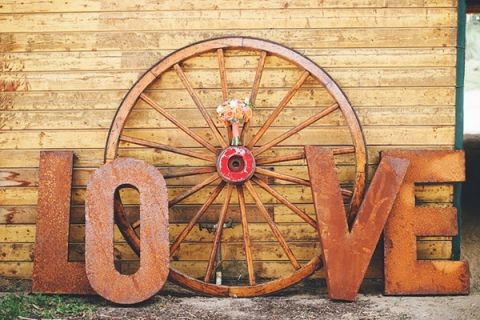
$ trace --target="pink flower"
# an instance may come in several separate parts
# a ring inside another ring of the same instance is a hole
[[[227,120],[232,120],[234,117],[235,116],[235,112],[234,112],[231,110],[227,110],[224,114],[224,118]]]

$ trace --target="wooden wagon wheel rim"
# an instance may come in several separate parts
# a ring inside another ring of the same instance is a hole
[[[228,95],[223,54],[225,49],[244,49],[260,51],[260,56],[250,98],[255,101],[267,54],[274,55],[292,63],[304,70],[301,76],[283,99],[264,124],[245,146],[250,149],[258,164],[276,163],[304,158],[304,153],[273,157],[258,157],[260,154],[335,111],[340,110],[348,126],[354,146],[334,149],[335,154],[355,154],[356,172],[353,191],[343,190],[343,194],[351,197],[348,221],[353,221],[360,204],[365,187],[367,156],[363,134],[356,115],[347,98],[338,86],[325,71],[309,59],[294,51],[274,42],[248,37],[224,37],[199,42],[180,49],[165,57],[144,74],[128,92],[117,111],[111,126],[105,150],[105,161],[109,162],[116,158],[120,141],[149,147],[165,151],[214,162],[220,150],[185,126],[144,93],[148,86],[167,70],[173,68],[205,119],[214,137],[222,149],[228,148],[228,144],[218,130],[197,94],[190,84],[180,64],[183,60],[210,51],[217,51],[218,57],[223,99]],[[273,221],[268,214],[253,187],[252,181],[259,187],[266,191],[316,229],[316,224],[314,220],[259,178],[263,176],[268,176],[302,185],[309,186],[309,181],[263,169],[257,168],[252,178],[237,186],[222,180],[216,171],[204,181],[169,201],[170,207],[215,181],[221,181],[206,201],[171,246],[171,253],[175,252],[202,215],[225,187],[227,192],[219,217],[219,221],[205,277],[202,281],[171,268],[169,276],[171,280],[196,291],[213,295],[243,297],[256,296],[274,292],[295,284],[312,274],[321,264],[320,256],[315,256],[306,264],[301,266]],[[215,252],[222,234],[222,229],[232,192],[237,187],[242,224],[245,253],[249,277],[249,286],[228,286],[209,283],[214,267]],[[259,284],[255,282],[252,257],[248,232],[248,222],[246,217],[245,192],[250,194],[296,271],[289,275],[275,280]],[[140,98],[210,152],[196,152],[128,136],[122,133],[123,129],[131,111]],[[321,83],[334,99],[335,103],[319,112],[285,133],[257,148],[257,143],[278,115],[306,80],[309,75]],[[135,252],[139,255],[140,247],[139,239],[127,217],[118,195],[115,204],[115,220],[126,240]],[[207,173],[215,170],[200,169],[188,170],[174,177]]]

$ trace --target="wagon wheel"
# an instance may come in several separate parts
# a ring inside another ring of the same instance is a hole
[[[348,142],[329,144],[335,155],[349,157],[354,161],[354,171],[350,189],[343,188],[342,193],[345,198],[349,222],[353,221],[364,191],[366,171],[366,156],[365,143],[359,122],[347,98],[329,75],[313,62],[295,51],[275,43],[259,39],[240,37],[226,37],[199,42],[176,51],[164,58],[143,75],[125,97],[113,121],[105,150],[105,161],[111,161],[120,155],[122,148],[151,148],[156,153],[182,156],[193,161],[205,161],[203,166],[191,168],[162,168],[166,182],[182,177],[198,177],[199,181],[190,188],[169,198],[170,212],[201,190],[212,189],[191,216],[189,221],[171,240],[171,256],[174,257],[204,214],[218,204],[218,210],[214,210],[218,219],[203,276],[199,279],[171,267],[170,279],[193,290],[217,296],[256,296],[274,292],[296,283],[310,275],[322,264],[317,250],[306,264],[298,260],[287,239],[268,209],[270,205],[275,208],[283,206],[283,210],[289,210],[316,235],[316,221],[293,201],[288,200],[291,194],[283,194],[272,181],[291,184],[287,187],[310,188],[308,179],[276,171],[274,166],[290,161],[302,162],[305,158],[301,142],[296,144],[297,152],[282,152],[282,143],[308,129],[322,118],[337,114],[346,129]],[[278,59],[296,68],[298,73],[293,85],[268,115],[265,121],[256,125],[245,122],[241,135],[244,146],[238,147],[230,146],[227,141],[232,133],[211,117],[215,115],[214,107],[229,97],[230,89],[227,84],[228,71],[225,67],[226,56],[229,51],[252,52],[259,58],[254,66],[255,74],[247,90],[252,102],[256,101],[267,59]],[[222,260],[216,262],[227,216],[234,206],[237,210],[244,253],[243,261],[246,265],[246,279],[232,285],[218,285],[211,282],[217,268],[222,267]],[[255,251],[252,245],[252,209],[260,216],[284,255],[291,265],[291,273],[263,281],[256,276]],[[318,85],[310,90],[326,90],[333,101],[291,128],[268,137],[268,132],[285,111],[291,100],[307,82]],[[168,81],[168,76],[176,78],[200,112],[204,128],[207,133],[201,133],[198,128],[187,126],[182,119],[173,116],[175,109],[167,110],[169,106],[154,97],[152,87],[157,80]],[[184,138],[197,145],[195,149],[176,145],[162,135],[136,136],[128,131],[126,124],[132,116],[132,110],[139,102],[146,108],[153,108],[163,120],[189,136]],[[218,99],[207,106],[186,72],[190,58],[206,55],[215,64],[216,74],[221,84],[217,86]],[[129,219],[120,200],[115,205],[116,222],[126,240],[136,253],[140,253],[139,237],[135,231],[140,222]],[[154,141],[161,136],[165,143]],[[261,197],[268,194],[270,200]]]

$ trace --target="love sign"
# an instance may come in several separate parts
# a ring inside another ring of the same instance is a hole
[[[144,162],[129,158],[119,158],[97,169],[89,181],[86,199],[86,270],[84,264],[68,262],[68,234],[72,172],[72,152],[41,152],[40,179],[36,242],[32,292],[90,294],[95,292],[107,299],[117,303],[130,304],[147,300],[161,289],[167,279],[170,257],[168,237],[168,210],[166,185],[158,169]],[[306,145],[305,150],[317,220],[317,224],[330,299],[350,301],[354,300],[385,225],[385,294],[467,294],[469,290],[469,269],[466,261],[419,261],[416,257],[416,236],[454,236],[457,232],[455,208],[415,208],[414,182],[459,182],[464,180],[464,153],[454,151],[393,151],[384,154],[352,225],[347,221],[335,170],[332,150]],[[143,227],[140,238],[141,253],[139,270],[131,275],[122,275],[114,268],[113,247],[113,232],[116,191],[120,186],[132,186],[140,192],[140,219]]]

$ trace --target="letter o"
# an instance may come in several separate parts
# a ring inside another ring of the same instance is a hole
[[[101,296],[110,301],[121,304],[132,304],[144,301],[156,294],[163,286],[168,276],[169,264],[168,207],[168,200],[165,180],[156,168],[142,161],[130,158],[119,158],[96,170],[88,183],[86,198],[86,268],[87,276],[93,289]],[[131,275],[124,275],[115,270],[113,249],[114,205],[114,195],[117,188],[123,185],[131,185],[137,188],[140,194],[140,221],[142,227],[140,237],[141,248],[140,267],[136,273]]]

